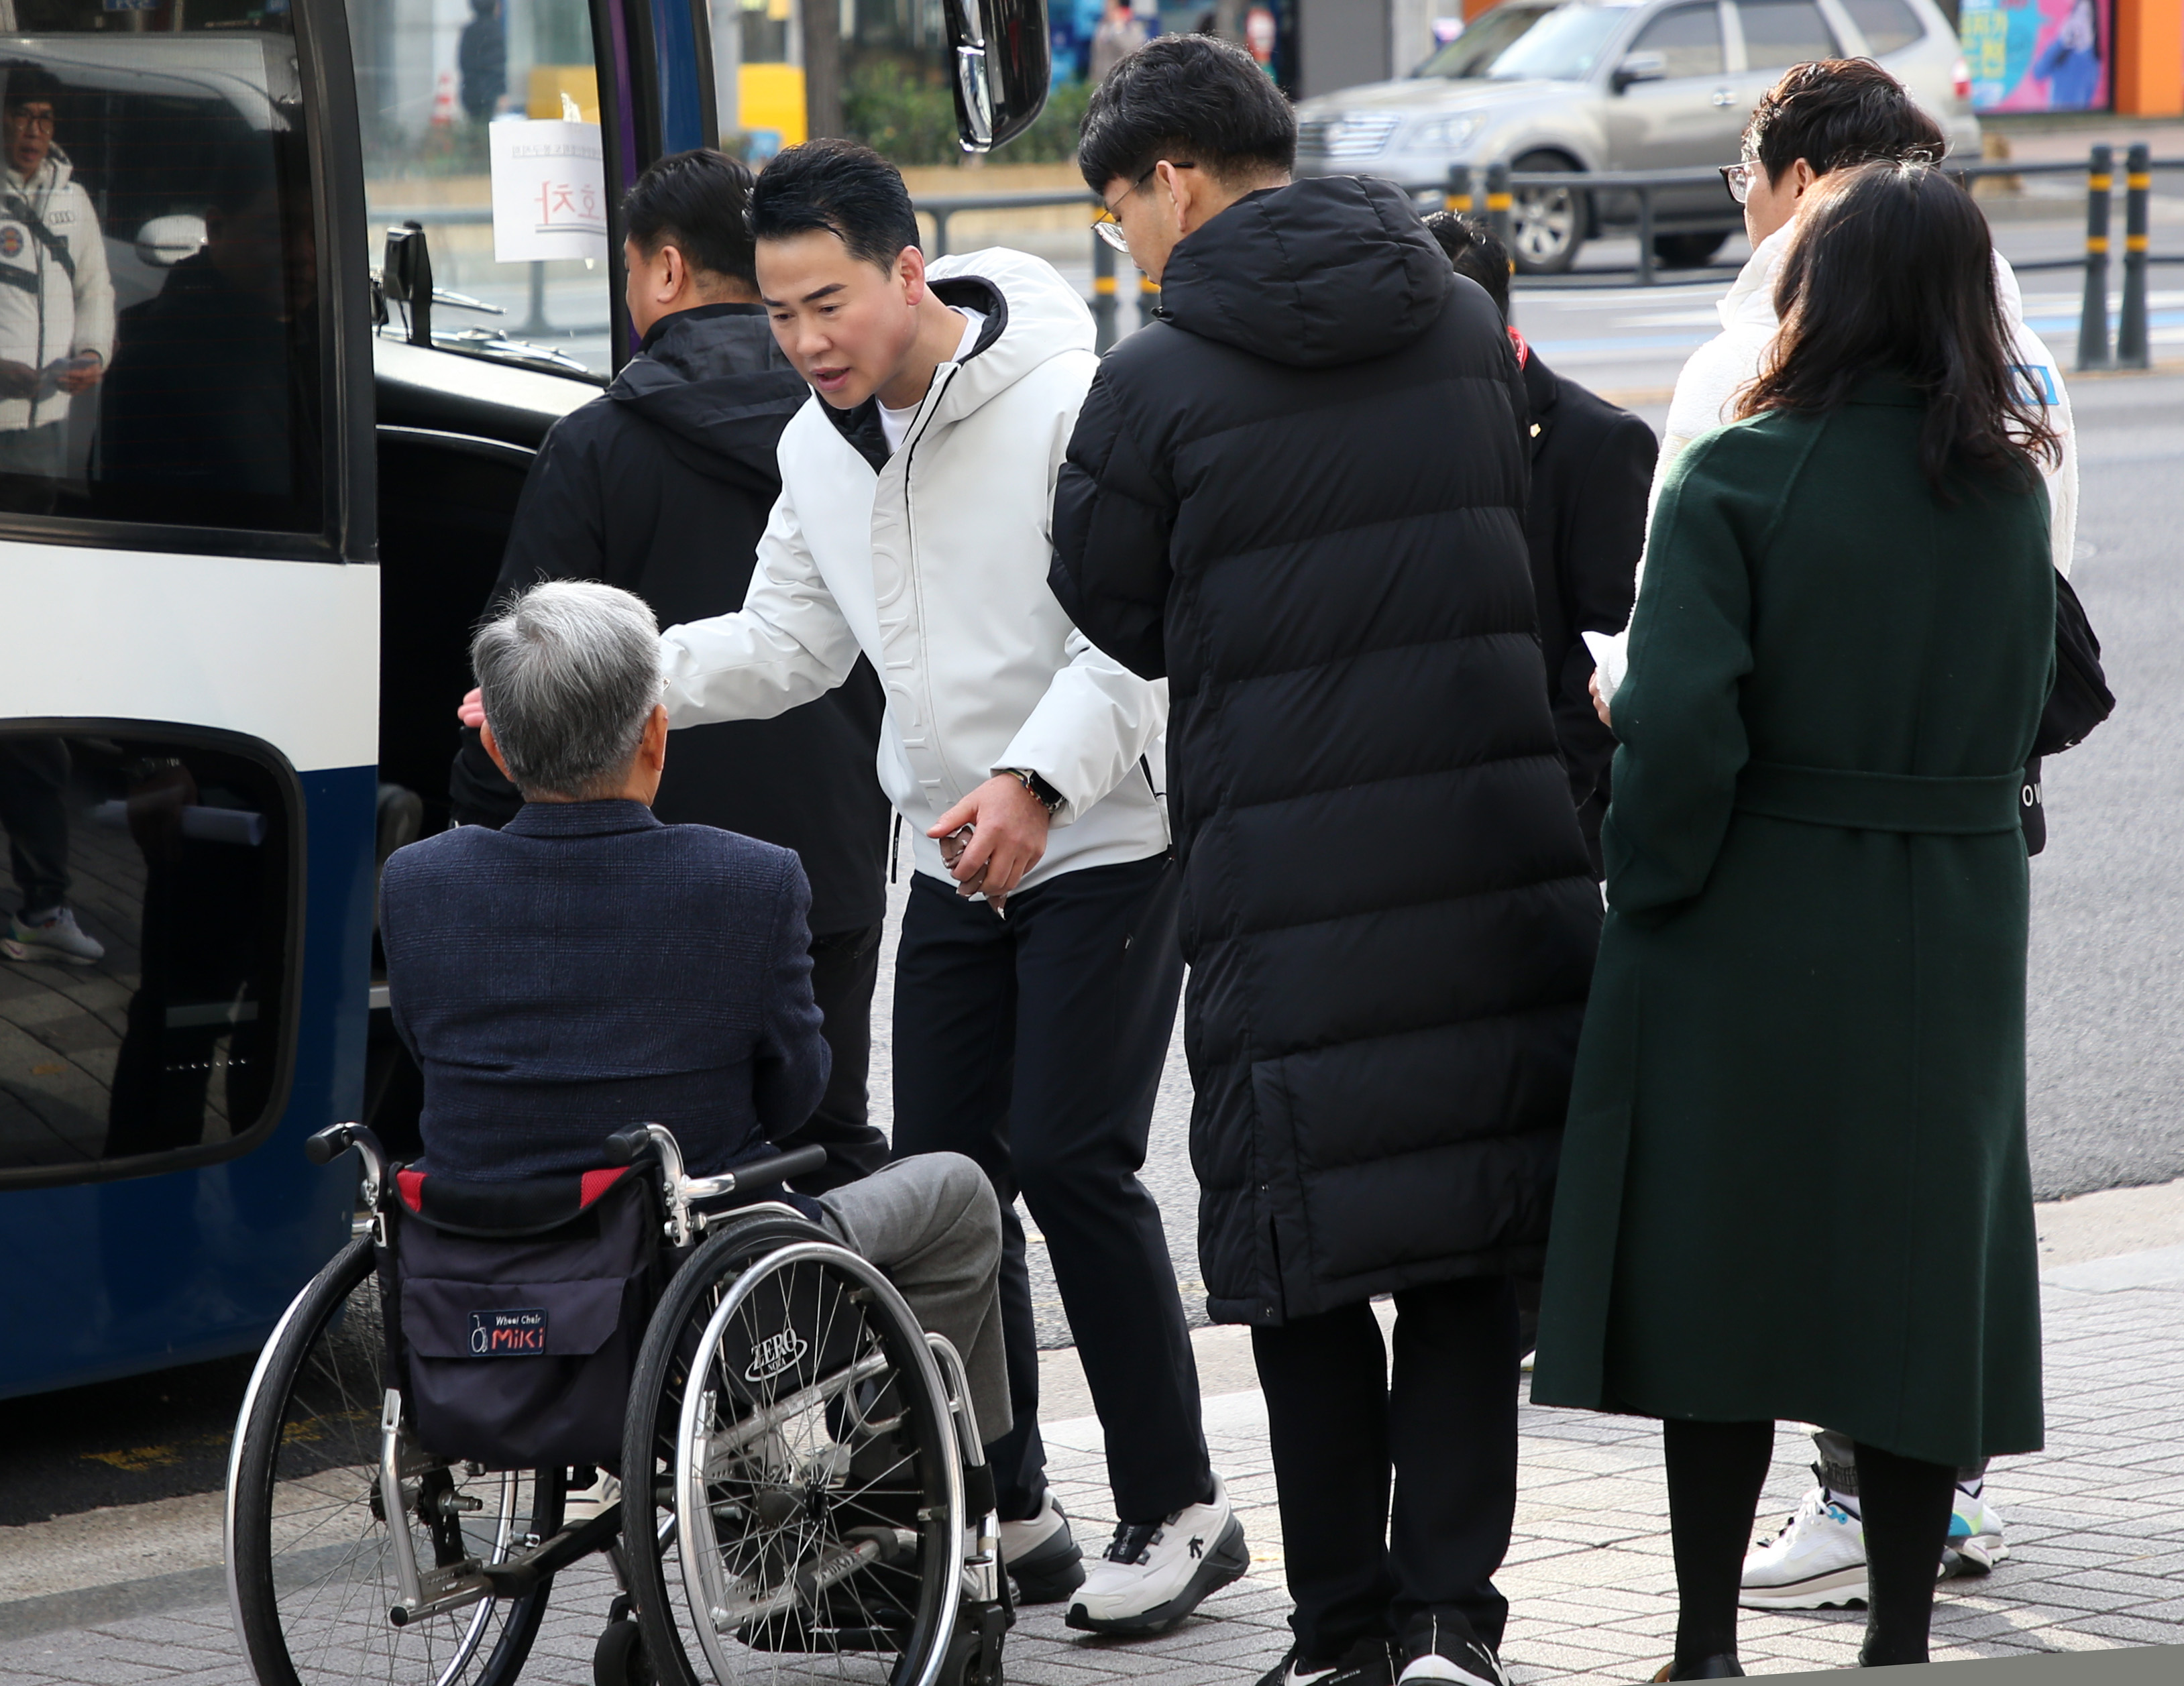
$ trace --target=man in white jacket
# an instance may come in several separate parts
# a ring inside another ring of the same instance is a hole
[[[1139,679],[1076,632],[1046,587],[1054,485],[1096,360],[1086,306],[1045,262],[1000,249],[924,264],[909,196],[894,167],[860,146],[822,141],[782,153],[759,178],[750,205],[760,288],[780,346],[815,391],[780,439],[781,492],[741,612],[668,629],[661,641],[671,724],[767,717],[822,695],[867,655],[888,692],[878,778],[912,832],[916,867],[894,975],[894,1154],[958,1150],[989,1171],[1007,1214],[1002,1295],[1016,1428],[993,1454],[1009,1568],[1026,1600],[1071,1600],[1071,1625],[1122,1635],[1165,1632],[1247,1564],[1241,1529],[1206,1459],[1195,1366],[1158,1210],[1138,1177],[1179,989],[1178,880],[1149,762],[1166,721],[1166,686]],[[1088,1573],[1045,1485],[1036,1422],[1037,1356],[1022,1232],[1011,1207],[1020,1192],[1039,1227],[1106,1434],[1117,1539]]]
[[[1670,464],[1697,436],[1732,420],[1736,396],[1756,376],[1777,329],[1774,298],[1776,271],[1793,234],[1802,194],[1828,170],[1876,159],[1941,158],[1947,147],[1942,131],[1900,84],[1871,61],[1830,60],[1793,67],[1762,99],[1746,128],[1742,162],[1728,173],[1732,192],[1741,202],[1753,253],[1718,308],[1724,331],[1695,351],[1678,378],[1652,490],[1657,501]],[[1750,1608],[1829,1608],[1867,1598],[1867,1579],[1854,1455],[1849,1438],[1824,1429],[1816,1434],[1818,1484],[1778,1533],[1753,1549],[1745,1565],[1741,1602]],[[2028,395],[2042,403],[2062,445],[2059,459],[2046,469],[2054,564],[2067,575],[2075,543],[2078,465],[2068,396],[2053,353],[2025,325],[2015,275],[1997,254],[1997,292],[2008,318],[2018,370]],[[1960,1471],[1945,1570],[1982,1574],[2005,1554],[2001,1516],[1984,1496],[1984,1467]],[[1622,678],[1625,631],[1602,654],[1596,693],[1607,702]],[[1814,1307],[1814,1340],[1825,1343],[1826,1307]]]
[[[0,507],[20,512],[49,512],[65,469],[69,415],[73,396],[98,384],[111,355],[114,328],[114,294],[103,240],[90,197],[73,178],[73,165],[55,143],[55,101],[60,85],[42,68],[19,63],[0,67],[6,89],[0,96],[0,150],[4,150],[4,172],[0,172]]]

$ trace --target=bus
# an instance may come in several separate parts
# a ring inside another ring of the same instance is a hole
[[[710,15],[704,0],[3,0],[0,7],[0,823],[8,849],[0,919],[0,1398],[74,1386],[254,1350],[297,1290],[352,1233],[356,1166],[309,1166],[303,1140],[329,1122],[360,1117],[414,1150],[418,1082],[391,1033],[374,950],[376,872],[392,849],[443,825],[469,633],[488,598],[525,473],[552,423],[599,393],[632,348],[622,304],[618,199],[649,161],[719,137]],[[949,69],[966,149],[983,150],[1028,126],[1045,95],[1046,34],[1041,0],[946,0]]]

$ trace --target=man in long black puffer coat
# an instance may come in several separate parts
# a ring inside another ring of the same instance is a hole
[[[1246,56],[1206,36],[1165,36],[1125,60],[1092,98],[1078,161],[1140,267],[1162,287],[1158,319],[1106,357],[1083,409],[1057,491],[1053,588],[1084,634],[1140,674],[1171,681],[1170,802],[1180,856],[1202,1267],[1217,1320],[1249,1322],[1269,1413],[1296,1643],[1268,1683],[1502,1682],[1497,1653],[1507,1605],[1492,1586],[1513,1519],[1518,1356],[1510,1275],[1541,1261],[1568,1082],[1601,913],[1549,710],[1527,553],[1524,387],[1497,311],[1476,285],[1456,276],[1396,187],[1346,176],[1289,182],[1295,134],[1289,106]],[[1392,1388],[1370,1297],[1391,1291],[1397,1308]]]

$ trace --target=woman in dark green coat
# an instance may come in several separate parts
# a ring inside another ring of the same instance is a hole
[[[1871,1592],[1866,1662],[1921,1661],[1955,1467],[2042,1444],[2036,1264],[2025,1136],[2025,855],[2015,803],[2051,675],[2054,609],[2046,506],[2033,461],[2053,441],[2012,385],[1986,222],[1961,188],[1925,166],[1886,164],[1830,173],[1812,192],[1778,283],[1779,338],[1736,422],[1688,447],[1661,495],[1613,723],[1620,741],[1604,838],[1610,908],[1582,1038],[1547,1263],[1533,1399],[1663,1418],[1681,1608],[1673,1680],[1734,1675],[1737,1583],[1778,1418],[1821,1423],[1857,1441]]]

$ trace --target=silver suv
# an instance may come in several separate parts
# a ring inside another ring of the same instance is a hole
[[[1979,153],[1979,125],[1970,112],[1969,79],[1954,32],[1930,0],[1507,0],[1479,18],[1405,79],[1311,98],[1299,105],[1299,174],[1372,173],[1418,187],[1445,181],[1451,166],[1506,161],[1522,172],[1646,170],[1720,165],[1737,161],[1741,126],[1759,97],[1788,66],[1823,58],[1870,57],[1892,71],[1945,128],[1953,153]],[[1518,190],[1513,207],[1513,257],[1522,272],[1567,270],[1586,236],[1638,217],[1635,192],[1582,192],[1574,188]],[[1666,264],[1703,264],[1741,223],[1741,214],[1719,183],[1656,194],[1656,253]]]

